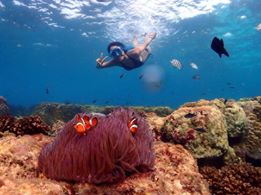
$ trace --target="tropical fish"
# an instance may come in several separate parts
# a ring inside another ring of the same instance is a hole
[[[198,67],[195,63],[191,62],[193,63],[190,63],[190,66],[194,69],[198,69]]]
[[[202,132],[206,132],[206,130],[202,127],[196,127],[198,128],[193,128],[197,131]]]
[[[124,77],[125,73],[122,73],[119,77],[120,79]]]
[[[187,114],[183,117],[188,118],[192,118],[197,115],[193,113],[189,113]]]
[[[182,67],[182,65],[180,61],[176,59],[172,59],[170,62],[172,66],[180,70]]]
[[[259,23],[256,27],[255,29],[258,31],[261,31],[261,23]]]
[[[85,135],[87,131],[91,128],[96,126],[98,122],[98,119],[95,117],[93,117],[91,118],[86,115],[83,115],[82,117],[78,114],[77,113],[76,119],[77,123],[73,126],[78,134],[83,135]]]
[[[197,74],[193,76],[192,79],[195,80],[199,80],[200,79],[200,75]]]
[[[213,50],[218,54],[221,59],[223,53],[225,55],[228,57],[229,57],[229,55],[225,48],[224,49],[224,44],[223,39],[219,39],[216,37],[214,37],[212,41],[211,46],[212,50]]]
[[[47,88],[45,88],[45,94],[49,95],[47,94],[49,94],[49,89]]]
[[[127,125],[132,134],[135,134],[137,131],[138,126],[137,123],[137,118],[133,117],[132,119],[128,121]]]
[[[139,79],[142,79],[144,75],[142,73],[139,77]]]

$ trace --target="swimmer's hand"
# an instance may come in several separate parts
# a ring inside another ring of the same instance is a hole
[[[103,64],[106,58],[108,58],[108,56],[105,56],[104,58],[103,53],[101,53],[100,57],[96,59],[96,67],[98,68],[102,68],[103,67],[102,63]]]

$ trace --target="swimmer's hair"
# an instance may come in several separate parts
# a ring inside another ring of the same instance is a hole
[[[110,53],[112,45],[113,46],[117,46],[121,47],[125,52],[126,49],[124,48],[126,48],[124,44],[120,42],[112,42],[108,45],[107,50],[107,52]]]
[[[43,172],[46,176],[52,179],[79,182],[87,182],[96,184],[107,183],[113,183],[121,181],[125,179],[128,174],[135,172],[145,172],[153,169],[154,161],[154,152],[152,148],[153,140],[153,135],[144,118],[143,118],[132,110],[119,108],[115,110],[110,114],[105,116],[96,116],[98,119],[98,125],[90,129],[85,136],[77,134],[73,127],[76,117],[69,121],[51,143],[44,146],[40,154],[38,162],[39,170]],[[133,135],[130,131],[127,125],[128,121],[133,117],[137,117],[138,131]]]

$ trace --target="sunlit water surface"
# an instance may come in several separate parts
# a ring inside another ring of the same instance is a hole
[[[261,95],[261,31],[257,31],[256,27],[261,21],[261,1],[251,0],[118,0],[111,1],[99,0],[0,0],[0,95],[5,96],[10,104],[23,105],[31,105],[41,102],[67,102],[106,105],[104,104],[121,105],[161,105],[175,107],[185,102],[197,100],[202,98],[209,99],[222,97],[227,98],[237,98]],[[127,44],[131,42],[133,34],[137,34],[142,42],[142,34],[156,30],[157,36],[151,45],[152,54],[144,66],[131,71],[126,71],[119,67],[104,69],[96,69],[95,60],[102,52],[106,54],[106,49],[109,42],[117,40]],[[213,36],[223,38],[230,57],[225,56],[220,59],[216,53],[209,48]],[[173,59],[178,59],[182,65],[181,71],[175,68],[169,62]],[[191,68],[190,63],[194,62],[198,66],[198,70]],[[156,83],[151,86],[149,82]]]

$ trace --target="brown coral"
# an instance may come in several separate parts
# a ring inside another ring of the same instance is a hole
[[[5,116],[9,115],[10,111],[5,98],[2,96],[0,96],[0,116]]]
[[[199,106],[192,104],[188,104],[189,107],[183,106],[176,110],[170,115],[166,117],[166,121],[161,130],[161,140],[166,141],[183,144],[193,155],[196,159],[206,158],[219,157],[227,151],[229,147],[227,138],[226,125],[225,120],[223,115],[220,111],[216,106],[202,106],[201,104],[206,103],[202,99]]]
[[[249,164],[243,163],[245,164],[233,164],[225,166],[219,169],[212,167],[203,167],[200,171],[201,173],[208,182],[210,186],[209,185],[212,194],[227,194],[248,195],[246,194],[256,195],[260,194],[261,190],[261,167],[255,167]]]
[[[41,133],[46,133],[51,130],[50,129],[46,124],[42,122],[41,118],[38,116],[29,116],[21,118],[17,118],[10,116],[0,116],[0,132],[5,132],[7,131],[16,135],[32,134]]]

